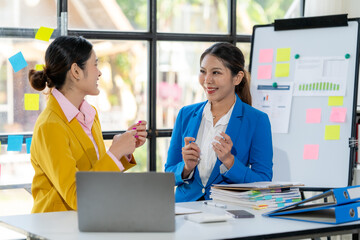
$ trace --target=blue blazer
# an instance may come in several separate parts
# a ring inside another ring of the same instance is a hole
[[[262,181],[272,181],[273,154],[271,128],[268,115],[242,102],[237,95],[237,99],[225,133],[230,136],[233,143],[231,152],[234,156],[234,163],[231,169],[222,174],[220,172],[221,161],[218,158],[206,186],[203,185],[196,166],[192,178],[184,181],[182,175],[184,164],[181,153],[185,137],[192,137],[196,138],[201,123],[203,110],[207,101],[183,107],[178,114],[172,134],[167,160],[165,167],[165,172],[174,172],[176,187],[175,198],[176,202],[195,201],[204,196],[205,199],[210,199],[210,188],[212,184],[221,184],[244,183]]]

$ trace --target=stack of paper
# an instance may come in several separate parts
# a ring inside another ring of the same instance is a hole
[[[303,184],[297,183],[285,183],[287,184],[276,182],[278,183],[270,182],[257,182],[259,183],[243,184],[215,185],[211,189],[211,193],[210,197],[215,201],[224,202],[228,202],[233,204],[237,204],[242,206],[251,207],[255,209],[276,208],[287,206],[297,202],[301,201],[301,196],[299,188],[294,186],[303,186]]]

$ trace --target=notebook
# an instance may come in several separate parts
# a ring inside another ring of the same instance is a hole
[[[140,173],[98,172],[76,172],[78,223],[79,230],[85,232],[173,232],[175,229],[175,206],[174,191],[175,181],[173,173],[158,173],[154,172]]]

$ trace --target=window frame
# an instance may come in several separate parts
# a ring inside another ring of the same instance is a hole
[[[157,0],[147,0],[148,10],[148,14],[147,19],[148,23],[148,27],[147,31],[136,31],[130,32],[110,31],[88,30],[78,30],[68,29],[68,0],[57,0],[57,27],[54,31],[52,38],[53,39],[60,35],[81,36],[91,40],[101,39],[104,40],[142,40],[148,42],[148,69],[147,73],[148,79],[147,100],[148,117],[147,115],[148,127],[147,171],[156,171],[156,142],[157,138],[166,137],[171,137],[172,129],[158,129],[156,125],[156,104],[157,98],[156,94],[157,74],[157,41],[164,41],[201,42],[229,42],[235,45],[238,43],[251,43],[252,36],[247,34],[237,34],[236,29],[237,22],[236,11],[237,0],[228,0],[228,34],[205,34],[183,33],[179,33],[157,32]],[[32,28],[0,28],[0,38],[34,38],[36,29]],[[112,139],[114,135],[125,132],[126,131],[103,131],[103,136],[104,140]],[[29,185],[19,184],[21,185],[0,185],[0,189],[17,188],[25,188]],[[7,144],[9,134],[0,134],[0,140],[2,144]],[[304,13],[305,0],[300,0],[301,17]],[[32,137],[32,134],[22,134],[24,137],[24,144],[27,137]]]

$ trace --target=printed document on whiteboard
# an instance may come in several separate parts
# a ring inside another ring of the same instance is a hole
[[[266,113],[270,120],[272,133],[288,133],[292,100],[293,82],[284,82],[277,86],[276,88],[271,85],[252,85],[253,106],[257,109]]]

